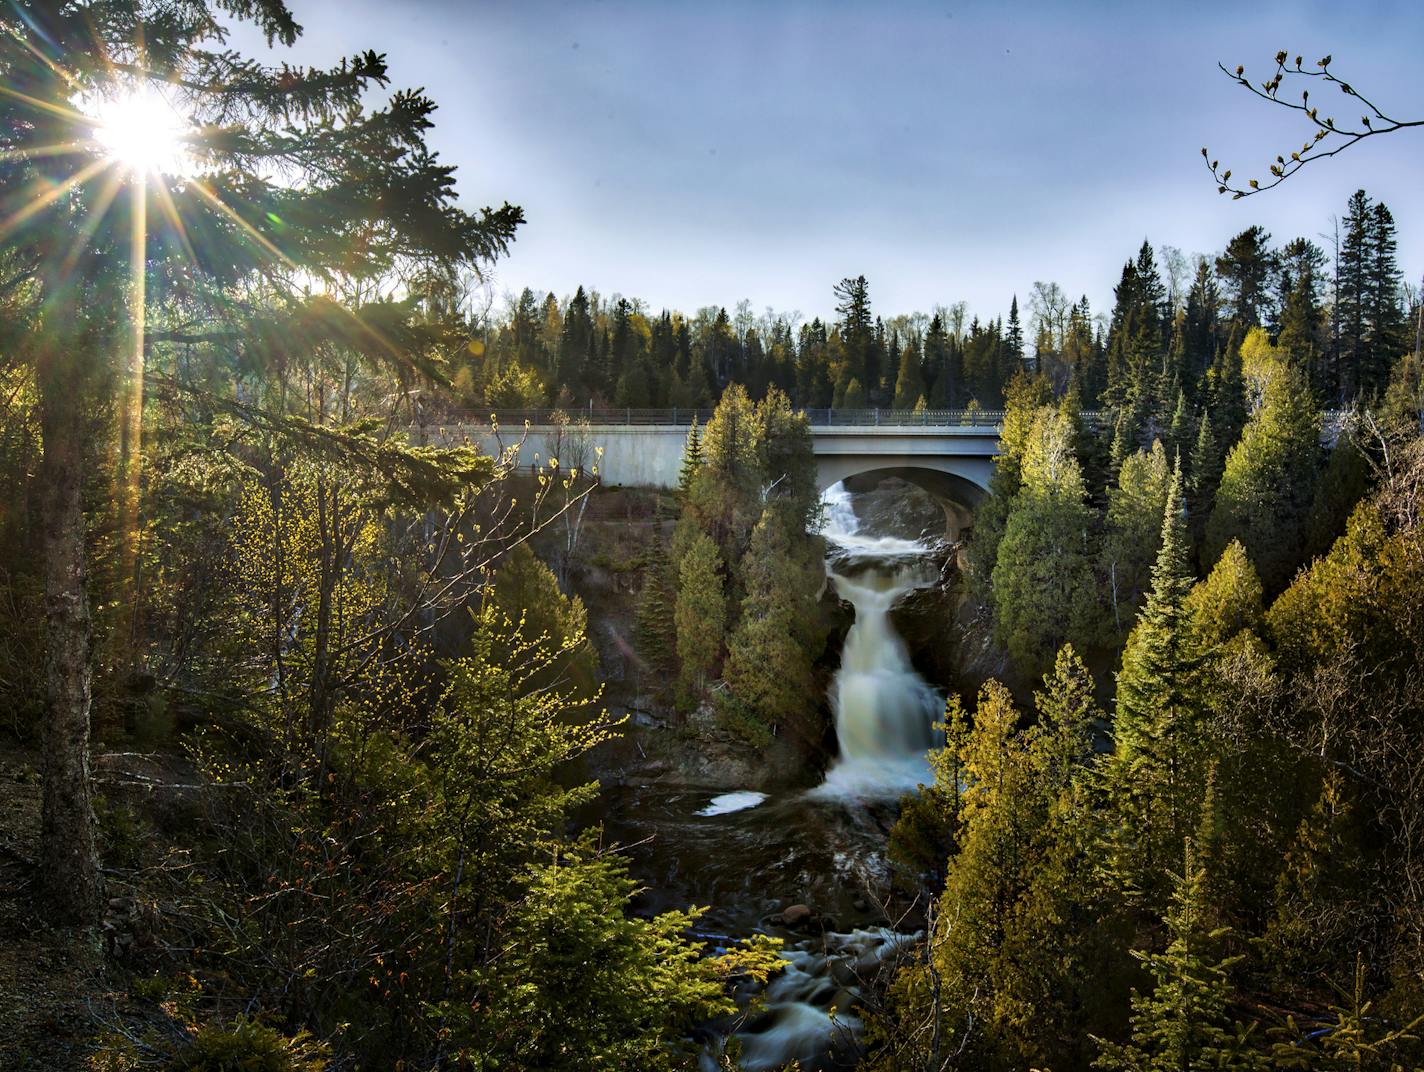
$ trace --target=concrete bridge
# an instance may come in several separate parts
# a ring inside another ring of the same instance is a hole
[[[968,410],[919,411],[807,409],[819,483],[822,491],[841,480],[853,490],[868,489],[883,479],[895,476],[926,489],[944,505],[951,532],[972,524],[972,511],[987,493],[998,445],[1002,411]],[[704,426],[713,411],[681,409],[594,409],[565,412],[550,410],[505,410],[489,416],[484,424],[464,423],[424,429],[425,436],[449,442],[466,438],[487,453],[506,453],[518,467],[545,467],[555,457],[562,469],[596,470],[603,484],[673,489],[678,483],[688,429],[694,420]],[[1322,442],[1332,445],[1348,415],[1342,411],[1326,411],[1322,425]],[[1084,412],[1084,419],[1098,420],[1099,413]]]
[[[944,502],[953,528],[966,526],[970,511],[987,493],[1003,413],[983,410],[911,412],[883,410],[808,410],[819,485],[823,490],[840,481],[869,486],[891,475],[921,486]],[[668,410],[575,411],[566,418],[545,410],[500,412],[489,425],[464,424],[439,428],[440,439],[466,438],[488,453],[508,452],[519,467],[545,466],[554,457],[562,468],[596,469],[601,482],[612,486],[677,487],[689,425],[695,417],[703,425],[712,411]]]

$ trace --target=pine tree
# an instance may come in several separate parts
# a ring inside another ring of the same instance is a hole
[[[679,496],[682,502],[687,502],[695,479],[703,464],[703,455],[701,435],[696,417],[694,417],[687,436],[679,473]]]
[[[815,603],[818,592],[817,574],[823,572],[819,541],[812,542],[808,558],[800,517],[773,505],[766,508],[754,531],[746,554],[739,567],[743,574],[746,593],[736,628],[729,639],[724,679],[745,716],[771,729],[788,729],[808,746],[815,747],[825,730],[812,717],[819,708],[812,668],[825,642]]]
[[[426,135],[435,104],[420,92],[378,92],[390,79],[385,58],[370,50],[330,67],[259,63],[227,44],[228,21],[245,24],[275,47],[291,48],[301,31],[282,0],[218,3],[137,1],[122,4],[32,3],[5,6],[0,23],[0,218],[5,219],[6,313],[0,333],[6,360],[34,370],[42,446],[39,538],[45,562],[48,691],[42,737],[41,882],[49,919],[97,924],[101,895],[89,772],[92,630],[86,582],[85,478],[98,471],[104,445],[92,417],[116,398],[126,408],[116,448],[121,585],[136,575],[138,501],[143,357],[170,369],[181,363],[165,330],[171,308],[185,326],[182,363],[235,352],[253,368],[285,361],[293,346],[306,353],[336,348],[353,360],[413,371],[434,349],[438,311],[443,280],[465,269],[477,269],[506,250],[523,215],[511,205],[471,215],[457,206],[452,171],[427,150]],[[175,92],[181,97],[185,140],[198,174],[190,180],[131,165],[97,146],[93,112]],[[393,261],[411,266],[411,301],[347,302],[344,295],[386,293]],[[301,293],[299,280],[333,282],[319,298]],[[136,233],[143,244],[137,274],[132,259]],[[136,337],[146,354],[132,357]]]
[[[1301,561],[1304,546],[1305,526],[1316,483],[1320,419],[1302,371],[1285,365],[1272,371],[1266,381],[1260,409],[1249,422],[1236,446],[1228,454],[1202,547],[1207,561],[1215,561],[1232,538],[1239,538],[1258,569],[1268,592],[1280,592]]]
[[[1022,464],[1022,486],[1011,501],[991,576],[996,636],[1023,670],[1041,674],[1065,642],[1089,643],[1099,628],[1096,587],[1089,541],[1092,519],[1080,468],[1072,450],[1072,428],[1058,411],[1046,406],[1038,411],[1028,437]]]
[[[706,688],[710,676],[721,661],[726,618],[721,562],[716,545],[708,536],[699,532],[693,538],[681,562],[675,611],[677,651],[681,664],[679,683],[680,700],[685,705],[693,705]]]
[[[923,378],[921,357],[918,344],[913,335],[903,349],[900,355],[894,393],[893,407],[898,410],[912,409],[918,399],[924,395],[926,388]]]
[[[1269,284],[1275,269],[1275,257],[1269,247],[1271,235],[1259,226],[1252,226],[1232,238],[1223,254],[1216,258],[1216,273],[1225,283],[1232,320],[1242,329],[1261,325],[1268,320]]]
[[[1164,855],[1186,835],[1199,787],[1196,722],[1199,712],[1184,604],[1194,582],[1188,564],[1189,549],[1184,504],[1184,485],[1179,464],[1172,474],[1162,522],[1160,548],[1153,571],[1151,592],[1128,640],[1118,678],[1114,725],[1115,751],[1108,769],[1110,790],[1118,812],[1119,826],[1114,838],[1114,867],[1126,889],[1151,897],[1157,888]]]
[[[678,576],[662,538],[659,526],[655,527],[653,540],[643,560],[643,582],[635,612],[635,638],[636,650],[650,671],[649,681],[659,692],[678,677],[677,634],[676,613]]]
[[[1231,973],[1242,957],[1221,955],[1228,929],[1211,926],[1207,871],[1195,861],[1191,841],[1187,839],[1184,872],[1176,878],[1170,906],[1163,919],[1170,940],[1164,952],[1133,951],[1154,980],[1152,992],[1133,995],[1130,1042],[1122,1045],[1098,1040],[1102,1051],[1094,1067],[1109,1072],[1261,1072],[1270,1067],[1267,1057],[1255,1047],[1251,1028],[1230,1024]]]
[[[1150,581],[1162,534],[1162,520],[1173,472],[1161,443],[1155,440],[1151,452],[1135,451],[1122,462],[1116,483],[1108,492],[1106,534],[1101,561],[1113,612],[1115,629],[1122,636],[1130,628]]]
[[[836,310],[840,317],[839,330],[852,375],[866,393],[872,392],[879,386],[880,372],[877,357],[875,331],[871,316],[868,284],[864,276],[843,279],[832,288],[837,299]],[[865,406],[863,398],[857,405]]]

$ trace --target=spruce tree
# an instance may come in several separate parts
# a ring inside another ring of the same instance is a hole
[[[1109,1072],[1256,1072],[1271,1067],[1265,1055],[1256,1048],[1251,1029],[1230,1022],[1231,973],[1242,957],[1222,955],[1222,947],[1230,931],[1210,924],[1212,908],[1207,892],[1208,874],[1195,860],[1191,841],[1187,839],[1184,871],[1176,877],[1170,906],[1163,918],[1169,940],[1164,952],[1137,951],[1133,953],[1154,980],[1151,993],[1133,995],[1130,1041],[1122,1045],[1098,1040],[1102,1051],[1094,1067]]]
[[[693,483],[703,464],[702,438],[696,417],[694,417],[686,439],[679,475],[678,493],[681,501],[686,502],[691,492]]]
[[[1405,350],[1406,327],[1401,299],[1401,275],[1397,260],[1397,242],[1393,217],[1386,205],[1381,202],[1374,205],[1370,215],[1368,241],[1368,302],[1365,347],[1368,356],[1362,371],[1361,391],[1374,396],[1383,390],[1393,364]]]
[[[1248,416],[1241,358],[1241,345],[1245,335],[1240,330],[1233,329],[1224,347],[1218,350],[1207,373],[1206,390],[1209,408],[1213,416],[1213,429],[1219,446],[1224,453],[1235,444]]]
[[[1363,390],[1372,360],[1369,350],[1369,322],[1373,305],[1371,231],[1373,204],[1362,188],[1350,197],[1342,224],[1344,236],[1340,245],[1336,273],[1335,315],[1339,332],[1335,374],[1342,398],[1352,399]]]
[[[1007,375],[1011,376],[1022,367],[1024,355],[1024,336],[1020,320],[1016,294],[1012,298],[1004,335],[1004,342],[1007,365]]]
[[[991,578],[997,559],[999,545],[1012,503],[1021,485],[1023,457],[1040,408],[1047,405],[1050,395],[1045,379],[1020,374],[1011,381],[1007,394],[1005,414],[1000,430],[999,451],[990,480],[990,494],[978,509],[973,533],[967,550],[969,590],[982,602],[989,602]]]
[[[678,576],[661,535],[661,524],[655,526],[653,540],[643,558],[643,582],[635,612],[635,642],[638,653],[650,671],[650,680],[656,690],[661,691],[677,677],[678,666],[676,614]]]
[[[1093,521],[1079,464],[1072,453],[1072,430],[1067,420],[1055,410],[1045,406],[1038,411],[1029,434],[1022,463],[1022,485],[1010,504],[991,577],[996,637],[1025,672],[1039,674],[1048,668],[1056,652],[1066,642],[1091,643],[1100,627],[1097,595],[1089,537]]]
[[[1198,261],[1196,274],[1188,294],[1184,317],[1184,361],[1189,372],[1184,381],[1196,402],[1202,402],[1201,390],[1207,370],[1223,341],[1220,337],[1219,311],[1220,297],[1212,267],[1205,257]]]
[[[819,541],[812,542],[808,557],[799,515],[773,505],[766,508],[752,535],[746,555],[739,564],[746,591],[738,623],[730,637],[724,679],[744,715],[769,729],[788,729],[808,747],[816,747],[824,729],[812,717],[819,707],[812,668],[825,642],[816,605],[819,575],[823,572]]]
[[[1233,540],[1215,563],[1207,577],[1193,587],[1184,604],[1188,617],[1193,646],[1202,655],[1215,651],[1244,631],[1256,632],[1261,629],[1264,611],[1263,589],[1255,569],[1239,541]]]
[[[1193,446],[1197,429],[1193,427],[1192,414],[1184,391],[1179,385],[1165,446],[1172,456],[1188,456]]]
[[[1207,561],[1214,561],[1232,538],[1239,538],[1258,569],[1269,593],[1280,592],[1302,559],[1306,522],[1316,483],[1320,419],[1302,370],[1283,364],[1267,377],[1261,405],[1228,455],[1204,538],[1203,551]]]
[[[710,676],[721,662],[726,620],[726,608],[720,558],[715,544],[706,534],[699,532],[694,535],[681,562],[675,611],[677,651],[681,664],[679,683],[680,701],[686,706],[694,705],[707,686]]]
[[[1270,318],[1262,313],[1269,313],[1269,284],[1276,266],[1275,256],[1269,248],[1270,234],[1259,226],[1252,226],[1232,238],[1223,254],[1216,258],[1216,272],[1225,284],[1231,317],[1241,329],[1262,325]]]
[[[1195,546],[1201,547],[1205,528],[1205,522],[1213,506],[1221,472],[1222,459],[1208,412],[1204,408],[1189,456],[1187,495],[1189,526]]]
[[[435,104],[420,92],[380,93],[391,77],[384,57],[368,50],[331,67],[258,64],[227,44],[228,19],[247,24],[275,46],[291,48],[301,30],[283,1],[136,0],[114,4],[26,3],[5,5],[0,23],[0,218],[5,220],[7,310],[0,336],[7,359],[34,369],[42,437],[40,538],[45,561],[48,691],[42,746],[42,882],[50,919],[96,923],[101,896],[89,773],[92,630],[86,586],[85,481],[107,453],[93,416],[116,397],[125,409],[114,449],[123,576],[134,577],[144,372],[168,366],[180,344],[183,364],[238,352],[248,367],[267,367],[298,349],[338,348],[353,360],[437,372],[435,336],[417,305],[439,308],[444,286],[458,270],[476,268],[505,250],[523,216],[511,206],[472,215],[456,206],[453,169],[438,162],[425,141]],[[138,107],[170,111],[192,169],[164,160],[133,162],[95,135],[108,112],[133,125]],[[391,292],[387,284],[398,272],[411,282],[408,300],[352,301],[343,295]],[[302,291],[302,280],[336,283],[318,297]]]
[[[1135,451],[1123,461],[1115,484],[1108,492],[1106,531],[1100,570],[1105,580],[1116,631],[1123,637],[1132,624],[1138,607],[1148,588],[1162,535],[1162,518],[1173,474],[1161,442],[1154,441],[1152,451]]]
[[[1323,311],[1320,291],[1326,255],[1311,241],[1297,237],[1282,250],[1281,259],[1278,336],[1277,343],[1293,363],[1305,369],[1317,393],[1323,394],[1329,389],[1328,370],[1324,364],[1322,343]]]
[[[1110,788],[1119,816],[1113,851],[1115,868],[1125,889],[1150,897],[1156,892],[1166,853],[1186,835],[1199,785],[1196,754],[1198,705],[1193,656],[1186,627],[1184,603],[1192,586],[1182,477],[1179,464],[1174,467],[1162,521],[1160,548],[1152,576],[1152,589],[1126,645],[1118,678],[1114,725],[1115,751],[1108,768]]]

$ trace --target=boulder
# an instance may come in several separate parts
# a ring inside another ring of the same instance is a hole
[[[788,906],[781,912],[782,924],[789,927],[805,926],[815,918],[815,912],[805,904],[799,903]]]

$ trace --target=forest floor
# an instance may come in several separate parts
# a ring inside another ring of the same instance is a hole
[[[97,935],[54,926],[48,918],[39,894],[36,861],[39,848],[40,812],[39,756],[34,750],[0,746],[0,1067],[9,1072],[68,1072],[87,1068],[100,1010],[112,1011],[126,999],[122,982],[107,968]]]

